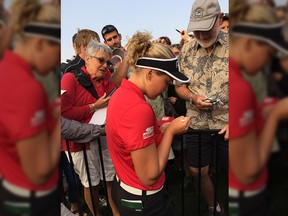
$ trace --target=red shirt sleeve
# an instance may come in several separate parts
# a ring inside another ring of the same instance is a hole
[[[80,121],[87,118],[90,114],[90,109],[88,104],[87,103],[80,105],[79,106],[77,102],[78,98],[85,100],[85,98],[82,97],[86,97],[87,97],[87,93],[85,89],[79,84],[75,77],[73,73],[67,73],[62,77],[61,82],[61,90],[66,92],[61,95],[61,115],[66,118],[75,120]],[[84,89],[79,89],[82,88]]]

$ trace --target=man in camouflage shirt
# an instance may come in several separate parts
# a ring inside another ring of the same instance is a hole
[[[176,86],[176,91],[179,96],[186,100],[187,116],[191,117],[190,130],[201,129],[222,129],[221,131],[228,139],[228,53],[229,49],[228,34],[219,30],[219,26],[222,21],[223,15],[221,12],[220,6],[217,0],[196,0],[193,5],[188,30],[193,32],[194,38],[185,44],[182,49],[179,58],[179,65],[180,69],[190,80],[189,85]],[[199,164],[199,139],[197,135],[186,135],[185,138],[188,149],[188,160],[190,171],[193,177],[197,179],[198,175],[199,167],[201,167],[201,192],[208,204],[209,208],[208,215],[213,215],[214,207],[214,186],[209,174],[209,165],[211,162],[213,146],[212,136],[209,134],[201,134],[201,164]],[[217,201],[216,210],[217,215],[223,215],[223,208]],[[224,157],[228,160],[227,142],[222,139],[226,146],[226,151]]]

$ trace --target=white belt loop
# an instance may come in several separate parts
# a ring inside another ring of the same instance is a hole
[[[142,196],[142,190],[137,188],[135,188],[124,183],[125,182],[120,181],[120,187],[121,187],[128,192],[135,195]],[[146,195],[152,195],[158,193],[161,189],[162,191],[163,185],[161,188],[154,190],[146,190]],[[117,175],[116,174],[116,178],[119,183],[119,179]]]
[[[256,190],[251,190],[243,191],[243,197],[247,197],[246,198],[254,196],[258,194],[264,190],[265,190],[266,186],[265,186],[261,188]],[[240,197],[240,193],[241,191],[237,189],[231,188],[229,186],[229,197],[233,197],[236,198]]]

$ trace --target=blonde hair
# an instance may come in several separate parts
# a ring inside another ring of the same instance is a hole
[[[247,1],[243,0],[244,1],[232,1],[232,2],[229,6],[229,20],[231,24],[232,25],[237,23],[238,22],[253,23],[266,24],[270,24],[279,23],[279,20],[273,8],[267,5],[260,4],[256,3],[250,3],[250,5]]]
[[[128,57],[128,63],[131,68],[135,69],[135,64],[137,60],[141,57],[159,58],[164,59],[168,59],[175,58],[175,56],[171,49],[166,45],[158,43],[153,43],[151,42],[152,38],[151,34],[148,32],[139,32],[138,30],[128,42],[127,44],[128,54],[127,59]]]
[[[233,25],[239,23],[239,22],[243,23],[264,24],[272,24],[279,23],[280,21],[276,14],[275,10],[270,6],[264,4],[254,3],[248,3],[246,0],[240,1],[235,0],[230,3],[229,8],[229,19],[231,28],[233,28]],[[233,35],[233,31],[229,38],[230,42],[237,40],[238,37]]]
[[[14,31],[21,34],[21,32],[26,25],[32,22],[47,23],[56,24],[60,24],[60,7],[56,5],[44,3],[40,3],[39,0],[15,0],[12,2],[11,9],[11,25],[14,29]]]

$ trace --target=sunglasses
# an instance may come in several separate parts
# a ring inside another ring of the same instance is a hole
[[[104,36],[104,35],[113,31],[117,31],[117,33],[118,33],[117,29],[112,25],[107,25],[102,31],[102,33],[101,31],[103,38]]]
[[[114,40],[118,38],[118,34],[117,34],[115,35],[114,36],[107,39],[106,40],[106,41],[111,42],[113,38]]]
[[[109,66],[113,64],[111,63],[110,60],[105,61],[105,59],[100,57],[101,58],[94,56],[90,56],[93,58],[97,59],[100,64],[103,65],[106,63],[108,67]]]

